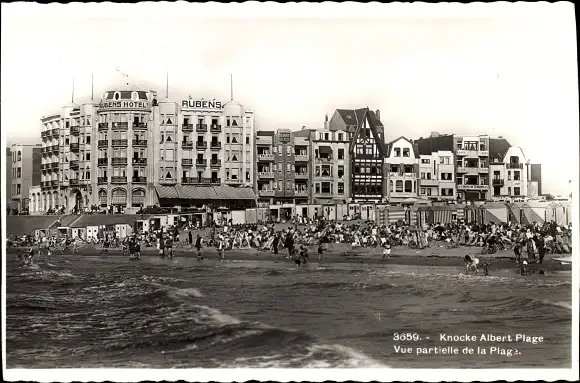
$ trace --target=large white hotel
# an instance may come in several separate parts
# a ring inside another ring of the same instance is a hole
[[[33,196],[39,211],[63,207],[68,211],[93,206],[106,207],[117,212],[131,212],[145,206],[158,205],[191,207],[202,202],[213,201],[220,204],[248,202],[255,199],[252,189],[253,181],[255,124],[254,113],[233,100],[225,103],[216,100],[190,99],[177,102],[167,99],[158,101],[152,91],[136,89],[120,89],[104,92],[100,100],[80,105],[70,104],[63,107],[60,112],[42,118],[42,174],[40,192]]]

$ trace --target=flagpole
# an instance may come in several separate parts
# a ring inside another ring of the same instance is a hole
[[[168,97],[168,70],[166,73],[166,100]]]
[[[92,72],[91,75],[91,101],[94,100],[94,77]]]
[[[72,90],[71,99],[71,103],[74,103],[74,90],[75,90],[74,88],[75,84],[74,80],[74,76],[73,75],[72,82]]]

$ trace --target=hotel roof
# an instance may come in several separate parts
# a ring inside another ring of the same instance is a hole
[[[503,161],[505,156],[511,145],[506,139],[500,138],[490,138],[489,147],[489,158],[497,158]]]

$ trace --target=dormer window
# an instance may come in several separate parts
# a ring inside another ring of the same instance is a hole
[[[395,157],[399,157],[401,156],[401,152],[400,148],[396,148],[394,149]]]
[[[410,152],[409,148],[403,148],[403,157],[408,157],[410,156]]]

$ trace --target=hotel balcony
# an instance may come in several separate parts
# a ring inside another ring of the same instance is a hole
[[[43,139],[48,137],[48,135],[49,131],[41,131],[41,138]]]
[[[456,150],[456,154],[457,156],[466,157],[478,157],[478,153],[477,149],[466,149],[460,148],[462,149],[457,148]]]
[[[211,144],[211,149],[220,149],[222,145],[221,146],[221,142],[217,141],[212,141]]]
[[[231,179],[226,179],[225,182],[227,184],[235,184],[237,185],[242,184],[242,180],[240,179],[235,179],[237,180]]]
[[[98,148],[104,148],[108,147],[109,143],[109,141],[107,140],[98,140]]]
[[[71,135],[75,135],[75,136],[80,134],[80,127],[78,126],[71,126],[70,129],[70,133]]]
[[[79,151],[79,143],[70,143],[69,147],[71,151]]]
[[[182,149],[193,149],[194,143],[193,145],[193,141],[182,141]]]
[[[217,159],[218,160],[212,159],[210,162],[210,166],[213,167],[221,167],[221,160]]]
[[[322,157],[318,157],[314,159],[316,163],[332,163],[333,161],[334,160],[330,157],[320,158]],[[359,159],[368,158],[366,157],[362,157],[366,155],[356,155],[356,158]],[[371,156],[373,155],[368,155],[372,157],[367,157],[370,159],[375,158]]]
[[[402,179],[400,180],[407,179],[412,180],[417,178],[417,177],[416,173],[402,173],[402,174],[398,172],[389,172],[389,178],[396,179]],[[364,173],[366,174],[357,174],[355,175],[368,176],[375,176],[380,174],[368,174]]]
[[[132,140],[132,146],[135,147],[147,147],[147,140],[134,140],[136,139]]]
[[[59,164],[58,160],[56,161],[51,163],[50,166],[53,169],[57,169],[59,168]]]
[[[489,189],[489,185],[477,185],[467,184],[463,184],[461,185],[457,185],[457,189],[460,190],[487,190]]]
[[[112,160],[112,165],[127,165],[127,158],[125,157],[113,157]]]
[[[304,190],[295,190],[294,193],[295,197],[308,197],[308,191]]]
[[[80,180],[78,179],[69,179],[69,185],[72,186],[79,186],[80,182]]]
[[[193,159],[185,158],[183,158],[181,162],[182,164],[182,166],[193,166]]]
[[[488,174],[489,172],[489,168],[487,167],[479,167],[478,169],[478,173]]]
[[[97,179],[97,183],[100,184],[106,184],[108,182],[108,178],[106,177],[98,177]]]
[[[478,150],[477,153],[478,151],[478,156],[481,157],[488,157],[489,155],[489,151],[487,150]]]
[[[132,160],[132,165],[142,166],[146,166],[147,164],[147,158],[137,158],[133,157]]]
[[[207,141],[196,141],[196,148],[203,149],[207,148]]]
[[[195,184],[198,179],[194,177],[182,177],[181,182],[182,184],[186,185],[191,184]]]
[[[300,154],[296,154],[295,157],[295,162],[308,162],[309,160],[309,156],[307,155]]]
[[[210,127],[211,132],[217,132],[215,133],[221,132],[222,128],[221,125],[217,124],[212,124]]]
[[[133,122],[132,126],[133,130],[147,130],[147,123],[145,122]]]
[[[504,179],[492,179],[492,185],[495,186],[500,186],[498,187],[504,186]]]
[[[50,180],[52,181],[47,181],[49,182],[51,187],[55,187],[58,186],[58,180]]]
[[[259,178],[268,179],[274,178],[274,172],[268,171],[262,171],[257,173]]]
[[[423,187],[432,186],[438,186],[439,184],[439,180],[437,179],[420,179],[419,182],[419,186],[425,186]]]
[[[182,131],[185,132],[193,132],[193,124],[183,124],[182,127]]]
[[[507,163],[506,165],[507,169],[523,169],[523,164],[521,163]]]
[[[309,177],[308,173],[295,173],[295,179],[309,179]]]
[[[41,170],[46,170],[50,168],[50,164],[41,164],[40,167]]]
[[[269,153],[267,154],[258,154],[258,161],[262,161],[267,162],[274,161],[274,154]]]
[[[196,127],[196,131],[199,132],[207,132],[208,128],[207,130],[207,124],[197,124]]]
[[[132,177],[132,182],[135,183],[140,183],[142,184],[147,182],[147,177],[141,176],[134,177],[136,176]]]
[[[53,153],[58,153],[59,151],[59,145],[54,145],[50,148],[52,148],[51,151]]]
[[[113,122],[112,125],[112,129],[115,130],[128,130],[128,122]]]
[[[458,166],[457,169],[457,173],[477,174],[479,173],[479,168],[477,167],[464,167]]]
[[[102,122],[98,123],[98,131],[102,131],[110,129],[109,128],[109,123],[107,122]]]
[[[128,140],[126,139],[113,139],[112,142],[112,147],[127,147],[128,145]]]
[[[196,159],[196,166],[206,167],[207,165],[207,160],[205,159]]]
[[[162,178],[164,179],[159,179],[159,183],[163,185],[175,185],[177,182],[177,180],[172,178]]]
[[[60,135],[60,130],[59,128],[56,128],[52,129],[52,137],[54,138],[58,138]]]
[[[108,158],[98,158],[98,166],[107,166],[108,164]]]
[[[72,169],[78,169],[79,167],[79,161],[77,160],[71,160],[69,164],[69,167]]]
[[[122,183],[126,183],[127,181],[127,180],[126,176],[112,176],[111,179],[111,183],[117,184]]]
[[[259,196],[266,197],[274,197],[275,195],[275,191],[273,190],[259,190]]]

